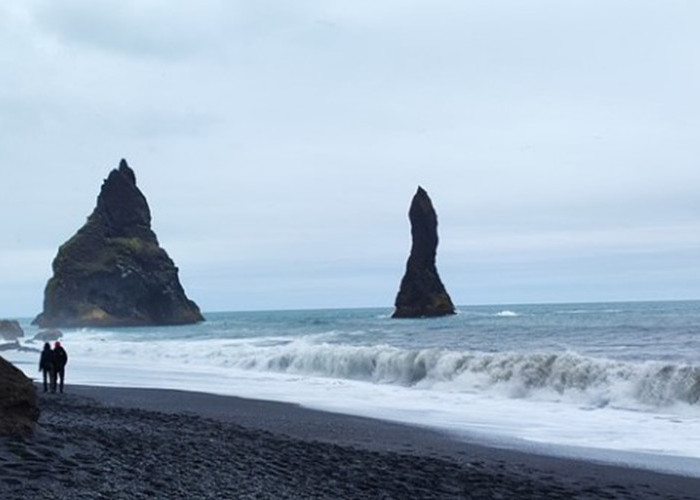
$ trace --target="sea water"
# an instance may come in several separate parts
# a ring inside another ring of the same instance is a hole
[[[313,408],[380,418],[441,429],[489,444],[619,463],[700,476],[700,301],[673,302],[475,306],[463,306],[455,316],[415,320],[390,318],[391,308],[213,313],[205,314],[206,322],[188,326],[99,329],[65,329],[63,341],[70,358],[67,373],[68,384],[171,388],[298,403]],[[10,350],[2,354],[32,377],[37,375],[38,353]],[[41,342],[28,340],[38,331],[27,319],[21,322],[26,334],[23,346],[41,348]]]

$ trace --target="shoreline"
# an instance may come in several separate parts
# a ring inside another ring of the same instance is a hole
[[[421,427],[311,409],[292,404],[186,391],[69,385],[65,394],[39,394],[41,414],[35,438],[24,442],[0,440],[0,495],[4,498],[27,498],[25,489],[36,488],[31,498],[64,498],[59,495],[42,496],[43,489],[62,492],[66,498],[86,498],[99,492],[112,498],[236,498],[259,497],[292,498],[606,498],[698,498],[700,479],[691,477],[568,458],[554,457],[495,447],[458,439],[448,433]],[[212,483],[203,482],[202,475],[217,479]],[[111,481],[98,480],[103,474]]]

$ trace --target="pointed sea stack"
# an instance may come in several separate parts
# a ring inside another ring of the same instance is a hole
[[[409,217],[411,223],[412,245],[406,268],[395,303],[396,308],[392,318],[408,318],[431,317],[455,314],[455,308],[439,277],[435,263],[438,242],[437,227],[437,215],[425,190],[419,186],[410,206]]]
[[[33,323],[42,327],[141,326],[187,324],[204,320],[197,305],[186,297],[178,277],[178,269],[159,243],[151,227],[151,214],[145,197],[137,187],[134,172],[122,158],[118,168],[112,170],[103,184],[94,210],[83,227],[60,248],[53,262],[53,276],[46,285],[43,312],[36,317]]]

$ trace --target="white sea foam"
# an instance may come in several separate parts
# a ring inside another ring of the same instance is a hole
[[[205,370],[232,369],[351,380],[453,393],[483,393],[495,397],[571,403],[599,408],[606,406],[636,410],[649,410],[691,405],[700,411],[700,367],[688,364],[664,363],[656,361],[634,362],[584,356],[573,352],[506,352],[490,353],[452,350],[443,348],[405,349],[385,344],[366,346],[329,343],[327,334],[311,335],[299,338],[269,337],[175,341],[164,339],[147,342],[141,341],[118,340],[108,333],[79,332],[69,337],[73,356],[84,359],[96,357],[105,363],[126,364],[135,362],[165,370],[180,364]]]
[[[696,407],[658,409],[654,411],[634,411],[609,405],[570,404],[550,396],[559,392],[552,388],[548,397],[513,397],[513,391],[484,390],[468,378],[465,369],[456,377],[459,354],[432,350],[419,353],[399,353],[385,347],[367,359],[370,349],[361,350],[365,357],[345,351],[334,364],[320,360],[328,346],[302,357],[307,359],[301,365],[291,356],[269,358],[264,364],[260,351],[256,363],[244,367],[243,359],[250,359],[257,348],[250,346],[248,355],[232,360],[231,351],[242,344],[214,341],[215,346],[194,342],[178,347],[162,340],[142,350],[130,343],[109,349],[85,350],[76,340],[69,342],[71,355],[67,382],[97,385],[183,389],[298,403],[315,408],[437,427],[482,438],[506,446],[534,448],[542,447],[549,452],[585,457],[700,476],[700,413]],[[530,370],[509,368],[524,364],[512,359],[478,357],[481,361],[472,367],[485,387],[507,387],[511,374]],[[30,375],[35,373],[36,354],[9,352],[9,358]],[[425,375],[421,381],[411,384],[410,366],[425,364]],[[376,382],[365,377],[344,378],[340,375],[367,373],[370,368],[377,376]],[[382,360],[378,370],[369,359]],[[533,367],[542,363],[530,361],[525,364]],[[588,381],[601,380],[606,377],[590,377]],[[550,378],[535,376],[536,381]]]
[[[495,316],[500,317],[515,317],[519,316],[519,314],[513,311],[509,310],[504,310],[495,314]]]

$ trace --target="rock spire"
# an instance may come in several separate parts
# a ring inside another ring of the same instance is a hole
[[[395,303],[394,318],[409,318],[450,315],[455,313],[455,308],[438,274],[435,263],[438,242],[437,225],[437,216],[427,192],[420,185],[413,198],[409,211],[409,218],[411,223],[412,245],[406,268]]]
[[[111,171],[102,186],[95,209],[77,233],[60,247],[53,263],[53,275],[46,284],[43,312],[36,317],[33,323],[44,327],[123,326],[186,324],[204,320],[198,306],[187,298],[178,278],[178,269],[159,243],[151,227],[151,216],[147,200],[137,186],[134,172],[122,158],[118,168]]]

